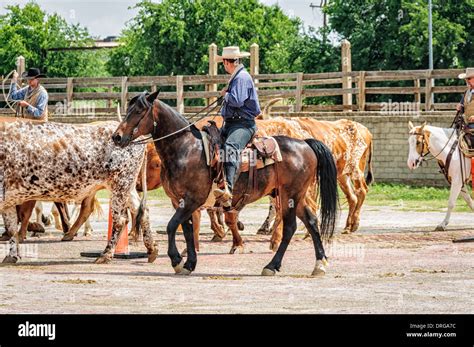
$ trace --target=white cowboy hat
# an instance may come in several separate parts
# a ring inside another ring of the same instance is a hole
[[[464,73],[459,74],[458,77],[460,79],[467,79],[473,77],[474,77],[474,68],[466,68],[466,72]]]
[[[228,47],[224,47],[221,56],[217,55],[216,57],[216,61],[218,62],[222,62],[224,58],[225,59],[237,59],[251,56],[249,52],[240,52],[240,48],[236,46],[230,46]]]

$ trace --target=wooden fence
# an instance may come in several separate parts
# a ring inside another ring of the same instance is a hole
[[[464,82],[456,78],[463,70],[458,69],[440,70],[353,71],[351,67],[350,44],[347,40],[341,43],[341,71],[325,73],[300,73],[260,74],[258,45],[252,44],[249,71],[254,78],[262,105],[273,98],[282,98],[286,100],[271,110],[276,112],[365,111],[380,111],[392,106],[386,102],[393,97],[398,107],[404,107],[403,103],[408,103],[410,108],[416,108],[420,111],[445,110],[453,110],[460,95],[466,88]],[[170,100],[181,113],[193,113],[202,108],[199,104],[211,103],[219,95],[219,91],[228,81],[230,75],[219,75],[216,62],[217,46],[212,43],[209,47],[209,71],[208,75],[94,77],[45,78],[41,81],[49,93],[50,113],[65,115],[92,115],[113,114],[117,112],[117,103],[120,103],[121,113],[125,112],[127,101],[144,90],[153,91],[162,88],[159,98]],[[439,95],[451,95],[450,102],[436,102]],[[19,59],[19,70],[24,69],[24,60]],[[10,81],[6,81],[5,93],[8,93]],[[0,113],[11,113],[9,109],[0,109]],[[308,98],[320,97],[308,103]],[[379,96],[385,96],[384,102],[376,100],[381,100]],[[435,96],[433,105],[431,95]],[[3,93],[0,101],[4,101]],[[197,99],[201,101],[189,102]]]

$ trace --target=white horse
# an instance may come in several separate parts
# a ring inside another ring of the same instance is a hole
[[[415,126],[409,121],[409,151],[407,163],[409,169],[413,170],[419,167],[429,153],[440,162],[445,168],[447,158],[458,137],[453,128],[443,128],[426,125]],[[468,205],[471,210],[474,210],[474,205],[468,190],[466,183],[470,180],[471,166],[471,159],[464,156],[460,150],[458,144],[454,150],[448,170],[448,179],[450,182],[450,194],[448,204],[448,209],[444,220],[436,227],[435,231],[445,231],[449,222],[451,213],[455,206],[458,197],[460,193]]]

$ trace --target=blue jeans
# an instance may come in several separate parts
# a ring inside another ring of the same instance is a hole
[[[225,139],[224,146],[224,168],[226,176],[226,180],[231,193],[236,179],[235,175],[240,164],[240,156],[243,150],[257,131],[256,122],[252,120],[238,119],[240,120],[225,121],[224,127],[222,129],[222,135]]]

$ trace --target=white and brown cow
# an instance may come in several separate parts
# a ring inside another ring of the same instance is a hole
[[[111,138],[112,134],[119,124],[114,121],[97,123],[89,125],[77,125],[28,121],[11,118],[0,118],[0,212],[4,215],[5,227],[13,236],[9,241],[11,250],[3,262],[15,262],[20,258],[18,238],[16,206],[28,200],[71,201],[80,201],[91,196],[97,191],[104,188],[111,191],[111,202],[113,226],[112,236],[103,253],[95,262],[102,263],[111,261],[117,240],[127,221],[127,208],[129,207],[130,193],[134,189],[138,175],[144,159],[145,145],[139,145],[122,148],[116,147]],[[157,258],[157,249],[152,237],[146,207],[140,224],[144,232],[144,243],[148,251],[150,262]]]

